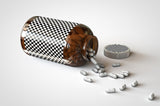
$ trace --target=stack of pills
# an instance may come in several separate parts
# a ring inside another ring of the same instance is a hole
[[[105,66],[104,65],[97,62],[95,58],[95,51],[94,50],[90,48],[88,51],[89,58],[90,60],[95,66],[92,70],[93,72],[98,73],[104,73],[105,71]]]

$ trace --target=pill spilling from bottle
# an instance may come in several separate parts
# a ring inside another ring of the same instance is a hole
[[[105,65],[100,63],[96,60],[95,51],[92,49],[90,47],[88,51],[87,49],[88,54],[87,52],[89,60],[94,64],[94,67],[90,70],[94,73],[99,75],[98,76],[102,78],[106,77],[116,79],[124,79],[125,77],[129,77],[130,74],[129,71],[125,71],[125,70],[118,72],[120,73],[107,72],[105,69]],[[105,89],[105,92],[108,94],[118,93],[120,91],[122,92],[126,90],[131,84],[131,87],[135,87],[134,88],[138,86],[139,84],[140,83],[136,80],[134,80],[130,85],[124,84],[123,84],[118,88],[109,88]],[[84,81],[90,83],[94,82],[93,81],[92,77],[84,77]],[[155,95],[156,94],[152,93],[148,96],[148,100],[154,101],[153,100],[155,99]],[[114,63],[113,62],[112,67],[116,68],[117,67],[121,67],[121,64],[119,63]],[[87,71],[82,70],[79,72],[84,76],[90,75],[86,72]]]

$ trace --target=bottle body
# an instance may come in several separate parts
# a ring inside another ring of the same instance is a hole
[[[25,53],[26,53],[33,56],[63,64],[64,64],[72,66],[81,66],[85,64],[89,60],[88,56],[87,51],[90,48],[95,49],[95,55],[98,49],[98,42],[97,38],[93,35],[92,31],[86,26],[85,25],[72,22],[59,20],[50,18],[47,18],[39,16],[36,16],[31,18],[25,23],[21,33],[21,45]]]

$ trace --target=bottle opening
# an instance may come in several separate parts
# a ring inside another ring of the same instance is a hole
[[[90,57],[92,57],[96,55],[97,54],[98,46],[98,42],[97,38],[93,35],[88,35],[88,36],[85,41],[84,48],[83,46],[84,53],[85,54],[83,54],[85,59],[90,60]],[[86,57],[88,58],[85,58]]]
[[[78,25],[72,29],[69,33],[69,34],[66,39],[66,46],[64,48],[63,53],[64,59],[71,61],[69,65],[75,66],[79,66],[83,65],[88,61],[90,61],[89,55],[88,53],[89,49],[93,49],[91,50],[94,51],[94,55],[96,55],[98,47],[98,41],[96,37],[94,36],[93,35],[92,31],[86,26],[82,24],[81,24],[79,25]]]

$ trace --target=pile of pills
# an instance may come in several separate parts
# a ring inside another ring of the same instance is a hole
[[[91,70],[95,73],[100,75],[98,76],[102,78],[105,77],[109,77],[115,79],[119,79],[117,78],[124,79],[126,77],[127,77],[131,74],[127,71],[122,71],[119,73],[107,73],[105,69],[105,66],[102,64],[97,62],[95,58],[95,51],[92,49],[90,49],[86,52],[88,52],[89,58],[91,62],[95,65],[93,69]],[[105,90],[105,92],[110,94],[112,93],[116,93],[117,91],[118,90],[122,91],[126,90],[127,86],[128,85],[124,84],[123,85],[118,88],[119,89],[113,88],[109,88]],[[81,70],[80,72],[84,77],[85,75],[84,80],[85,81],[89,83],[91,83],[95,81],[90,77],[87,76],[89,75],[87,71]],[[137,87],[139,83],[138,82],[137,80],[136,80],[132,82],[130,86],[133,87]],[[156,96],[154,95],[156,94],[152,93],[150,94],[149,95],[148,100],[154,100]],[[114,67],[119,67],[122,65],[119,63],[113,63],[112,66],[112,67],[116,68]]]
[[[107,77],[107,76],[115,79],[119,78],[123,78],[122,79],[129,76],[129,72],[128,71],[124,71],[121,73],[115,73],[117,74],[113,73],[106,73],[105,68],[106,67],[102,64],[97,62],[94,56],[95,55],[91,55],[90,57],[89,55],[91,62],[96,66],[91,70],[94,72],[99,74],[99,77]],[[120,63],[116,63],[111,65],[114,67],[119,67],[120,65]],[[92,51],[91,49],[90,51]]]

